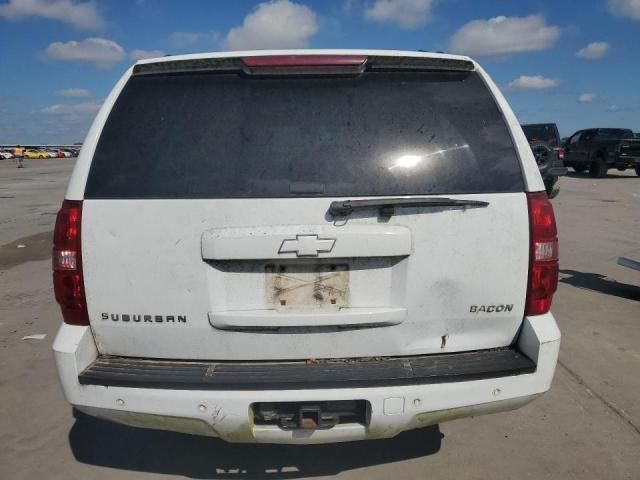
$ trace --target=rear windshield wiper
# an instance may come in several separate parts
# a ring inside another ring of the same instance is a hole
[[[374,207],[378,207],[380,216],[385,217],[389,217],[393,215],[396,207],[471,207],[475,208],[488,206],[490,202],[481,201],[431,197],[414,197],[410,198],[394,198],[351,200],[332,201],[328,211],[335,216],[346,216],[351,214],[354,210]]]

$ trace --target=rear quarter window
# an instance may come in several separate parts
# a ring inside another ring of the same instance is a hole
[[[621,129],[599,129],[596,136],[597,140],[606,141],[613,141],[628,138],[633,138],[633,134],[631,130]]]
[[[322,77],[255,78],[234,73],[164,74],[130,77],[107,120],[97,145],[86,185],[85,198],[258,198],[312,196],[365,196],[507,192],[522,191],[524,187],[518,156],[499,107],[481,78],[474,72],[367,72],[355,78]]]

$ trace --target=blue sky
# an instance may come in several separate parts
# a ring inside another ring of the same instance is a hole
[[[169,54],[249,48],[374,48],[441,51],[470,54],[484,66],[503,90],[521,122],[556,122],[564,136],[578,129],[595,126],[621,126],[640,131],[640,61],[640,0],[596,0],[580,2],[565,0],[494,1],[484,0],[345,0],[325,1],[303,0],[245,1],[109,0],[0,0],[0,57],[3,63],[0,78],[0,142],[81,142],[98,108],[117,79],[136,58]]]

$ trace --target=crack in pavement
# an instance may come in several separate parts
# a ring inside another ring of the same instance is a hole
[[[579,385],[583,386],[586,391],[594,397],[601,401],[607,408],[620,418],[634,430],[640,436],[640,427],[634,423],[632,418],[622,409],[590,387],[579,374],[566,365],[562,360],[558,360],[558,365],[562,367],[569,375],[577,381]]]

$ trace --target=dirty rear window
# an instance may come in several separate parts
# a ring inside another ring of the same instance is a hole
[[[85,192],[85,198],[242,198],[320,196],[363,196],[508,192],[524,190],[519,161],[503,117],[482,79],[475,72],[367,72],[355,78],[317,77],[257,78],[228,73],[217,73],[132,76],[111,111],[96,148]]]

